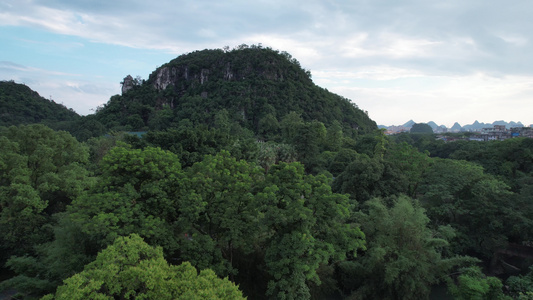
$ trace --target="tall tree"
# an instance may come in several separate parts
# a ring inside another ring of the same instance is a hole
[[[368,212],[359,214],[362,229],[365,233],[368,244],[366,253],[357,259],[339,263],[345,291],[353,290],[353,296],[357,298],[400,299],[427,299],[432,285],[438,283],[451,268],[459,263],[469,261],[468,259],[456,258],[447,259],[442,257],[440,250],[448,244],[443,235],[439,235],[428,227],[429,220],[417,202],[405,196],[384,200],[375,198],[365,203]],[[393,201],[390,208],[384,203]]]
[[[516,230],[530,231],[525,226],[524,219],[514,201],[515,197],[506,184],[492,176],[484,172],[481,166],[464,161],[445,159],[435,159],[433,164],[427,171],[419,187],[420,199],[422,204],[427,208],[428,214],[434,224],[450,224],[458,230],[458,237],[457,242],[453,244],[457,253],[481,255],[482,258],[490,258],[495,250],[505,248],[509,236],[514,235]]]
[[[234,275],[238,272],[234,267],[234,260],[238,260],[238,254],[245,254],[253,251],[254,242],[259,232],[258,221],[260,217],[257,203],[253,193],[256,182],[261,181],[264,175],[260,168],[244,161],[239,161],[229,155],[225,150],[215,156],[206,156],[202,162],[197,163],[187,170],[188,182],[186,188],[192,192],[182,200],[185,206],[189,202],[186,198],[200,199],[202,207],[196,214],[188,214],[181,217],[189,224],[188,228],[191,239],[184,239],[180,254],[180,260],[188,260],[200,268],[210,267],[220,274],[226,275],[230,274]]]
[[[272,278],[269,283],[267,294],[278,299],[308,299],[310,295],[308,281],[319,283],[317,270],[321,264],[328,264],[329,260],[343,260],[349,252],[352,255],[364,245],[364,235],[356,226],[347,222],[352,208],[346,196],[332,193],[328,180],[325,176],[304,175],[303,165],[296,163],[290,164],[282,163],[272,167],[267,175],[264,188],[258,195],[264,211],[264,224],[270,233],[267,239],[265,259],[267,269]]]

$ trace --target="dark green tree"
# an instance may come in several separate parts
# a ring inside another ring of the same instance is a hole
[[[365,154],[359,154],[355,160],[349,164],[343,172],[337,177],[336,177],[332,187],[335,192],[349,194],[358,201],[363,202],[375,196],[380,196],[382,195],[379,182],[383,175],[384,167],[383,163],[378,160],[371,158]]]
[[[83,146],[67,132],[57,132],[43,125],[22,125],[0,129],[0,245],[2,262],[11,255],[32,254],[34,246],[51,240],[53,234],[48,226],[54,223],[52,215],[65,210],[66,206],[86,189],[91,186],[92,181],[85,167],[89,157],[88,149]]]
[[[322,264],[327,265],[330,260],[337,261],[345,259],[348,254],[355,255],[356,250],[364,247],[364,236],[358,227],[347,222],[352,208],[346,196],[332,193],[326,177],[322,175],[318,176],[304,175],[303,165],[296,163],[290,164],[282,163],[272,167],[265,180],[265,188],[257,195],[264,211],[263,225],[269,234],[266,243],[265,261],[268,272],[272,277],[268,285],[267,294],[277,299],[306,299],[310,297],[308,282],[321,283],[316,271]]]
[[[188,233],[193,238],[183,240],[180,252],[180,259],[189,261],[200,268],[210,267],[219,274],[234,275],[238,272],[234,266],[234,260],[238,259],[239,254],[247,254],[253,251],[254,241],[258,238],[260,213],[253,192],[256,182],[261,181],[264,175],[260,168],[244,161],[238,161],[229,155],[225,150],[215,156],[206,156],[202,162],[197,163],[188,169],[186,175],[188,179],[186,188],[192,192],[181,201],[185,206],[189,202],[187,198],[197,199],[190,202],[200,201],[202,207],[194,214],[182,215],[183,223],[190,223]]]
[[[433,131],[431,127],[428,124],[424,123],[414,123],[410,130],[410,133],[433,133]]]
[[[345,291],[353,291],[352,297],[366,299],[372,298],[383,299],[428,299],[430,292],[431,286],[440,282],[455,265],[472,261],[464,258],[444,258],[441,254],[441,250],[448,245],[446,236],[433,231],[428,226],[429,220],[417,202],[405,196],[401,196],[396,199],[383,200],[375,198],[365,203],[367,213],[360,213],[359,217],[361,228],[365,233],[367,241],[367,251],[360,258],[339,263]],[[389,208],[384,202],[392,202]]]
[[[420,200],[427,209],[428,213],[434,224],[449,224],[456,228],[458,236],[457,243],[453,243],[456,253],[481,255],[482,258],[490,258],[494,251],[506,247],[509,236],[515,235],[514,230],[520,230],[524,224],[524,218],[520,216],[520,209],[516,207],[514,201],[515,197],[506,184],[490,175],[484,173],[483,168],[478,165],[463,161],[444,159],[435,159],[432,166],[427,171],[418,189],[421,196]]]

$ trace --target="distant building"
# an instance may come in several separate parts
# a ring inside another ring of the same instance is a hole
[[[389,126],[386,131],[385,134],[388,135],[396,134],[404,132],[409,132],[410,128],[403,126]]]
[[[491,128],[483,128],[481,132],[478,134],[470,137],[469,140],[476,141],[487,141],[504,140],[517,137],[524,137],[533,138],[533,127],[517,127],[506,129],[506,125],[495,125]]]

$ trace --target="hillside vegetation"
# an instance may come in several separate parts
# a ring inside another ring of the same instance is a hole
[[[4,126],[24,124],[41,123],[52,124],[64,121],[74,121],[80,116],[71,109],[69,109],[63,105],[44,98],[24,84],[20,84],[10,81],[0,81],[0,126]]]
[[[349,101],[312,84],[310,73],[288,54],[256,46],[240,46],[233,50],[206,50],[185,54],[156,69],[146,81],[127,79],[123,95],[115,95],[93,115],[51,124],[58,131],[41,124],[0,127],[0,276],[0,288],[19,293],[18,298],[71,299],[175,299],[361,299],[429,299],[434,287],[445,284],[454,299],[529,299],[533,292],[533,272],[528,270],[532,260],[533,222],[533,141],[523,138],[491,143],[436,141],[432,133],[386,136],[367,115]]]
[[[310,71],[303,70],[298,61],[285,52],[280,52],[267,48],[242,46],[229,52],[219,49],[198,51],[180,56],[155,70],[145,82],[136,82],[131,90],[120,96],[114,96],[96,115],[97,119],[110,129],[118,128],[136,131],[149,129],[158,130],[169,128],[185,119],[190,120],[194,125],[203,124],[213,125],[217,113],[224,108],[228,113],[229,121],[257,133],[271,129],[266,127],[280,121],[283,117],[292,112],[300,114],[304,121],[319,121],[327,126],[336,121],[340,122],[346,132],[350,131],[366,133],[377,128],[376,124],[351,101],[317,86],[312,82]]]

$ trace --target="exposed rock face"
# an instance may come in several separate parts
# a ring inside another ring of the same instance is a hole
[[[224,79],[227,80],[232,80],[234,76],[233,72],[231,70],[231,64],[228,62],[225,67],[224,72]]]
[[[208,81],[209,70],[207,69],[202,69],[200,75],[200,82],[202,85]]]
[[[133,76],[129,75],[125,77],[122,83],[122,94],[124,94],[133,88],[134,84]]]
[[[210,81],[222,80],[229,81],[237,81],[244,80],[249,76],[253,75],[276,81],[283,81],[285,77],[282,71],[275,67],[275,62],[270,63],[272,69],[268,70],[263,69],[259,70],[250,65],[243,66],[235,69],[231,61],[223,61],[221,62],[214,62],[211,68],[204,68],[193,70],[188,65],[166,66],[159,68],[153,75],[152,86],[158,90],[165,90],[169,85],[173,85],[178,90],[183,90],[185,86],[198,84],[203,85]]]
[[[165,90],[168,86],[172,84],[176,85],[177,82],[189,80],[189,66],[180,66],[178,67],[164,67],[159,69],[155,76],[155,79],[153,85],[156,89],[161,90]]]

